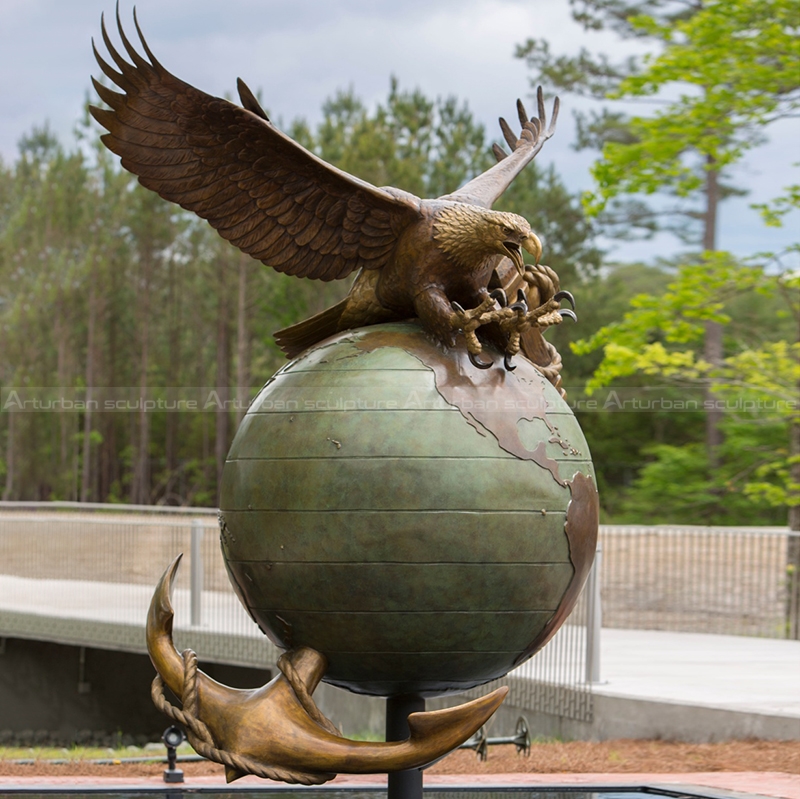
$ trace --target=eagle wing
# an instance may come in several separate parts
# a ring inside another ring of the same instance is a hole
[[[497,200],[526,165],[535,158],[546,142],[555,132],[560,102],[557,96],[554,101],[552,118],[548,128],[542,89],[540,86],[537,91],[538,118],[528,119],[526,111],[521,101],[517,99],[517,111],[522,128],[520,136],[516,137],[505,119],[500,118],[500,125],[505,139],[512,151],[509,156],[498,144],[493,144],[493,151],[498,163],[473,179],[455,192],[440,198],[490,208]]]
[[[107,147],[121,157],[122,166],[136,175],[142,185],[208,221],[226,239],[250,256],[284,273],[324,280],[339,279],[360,268],[377,269],[388,263],[401,231],[420,218],[419,200],[410,195],[394,195],[335,168],[313,155],[273,126],[247,90],[242,99],[251,111],[200,91],[170,74],[153,56],[134,17],[137,32],[149,61],[130,44],[116,15],[122,42],[133,64],[128,63],[113,47],[103,22],[102,37],[119,72],[103,60],[92,43],[101,70],[123,93],[115,92],[93,79],[96,91],[110,109],[89,108],[95,119],[110,132],[101,137]]]

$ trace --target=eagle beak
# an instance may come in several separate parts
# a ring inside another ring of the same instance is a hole
[[[537,236],[532,232],[523,240],[522,245],[530,254],[534,255],[536,264],[539,263],[543,250],[541,242]]]

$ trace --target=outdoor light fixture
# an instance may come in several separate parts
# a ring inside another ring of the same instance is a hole
[[[169,783],[179,783],[184,782],[184,775],[182,770],[176,767],[177,761],[177,749],[186,738],[184,731],[176,725],[172,725],[166,729],[162,735],[162,740],[167,748],[168,768],[164,771],[163,776],[164,782]]]

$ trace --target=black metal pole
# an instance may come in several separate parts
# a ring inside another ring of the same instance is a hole
[[[386,741],[398,741],[407,739],[409,735],[407,720],[408,715],[414,712],[420,712],[425,710],[425,702],[424,698],[416,694],[387,697],[386,710]],[[421,769],[412,769],[388,774],[388,788],[387,799],[423,799],[423,773]]]

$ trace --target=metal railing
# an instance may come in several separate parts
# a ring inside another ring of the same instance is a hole
[[[196,649],[205,660],[264,668],[274,663],[277,650],[255,625],[232,592],[219,551],[216,511],[200,509],[151,509],[129,508],[119,511],[116,506],[68,507],[46,503],[0,503],[0,636],[34,638],[62,643],[145,652],[144,624],[153,590],[164,569],[180,552],[186,555],[174,588],[176,647]]]
[[[175,611],[174,638],[178,649],[193,648],[203,660],[264,668],[274,665],[279,652],[258,629],[232,592],[219,549],[216,510],[49,503],[0,503],[0,636],[30,638],[87,646],[145,652],[144,623],[153,590],[165,567],[181,552],[186,554],[172,594]],[[526,708],[573,719],[591,720],[591,685],[587,681],[587,617],[593,614],[583,595],[568,621],[541,652],[512,673],[510,703]]]
[[[800,533],[781,528],[664,526],[601,526],[600,538],[604,562],[600,573],[604,627],[676,631],[780,638],[797,637],[799,572],[791,563],[793,550],[800,544]]]

